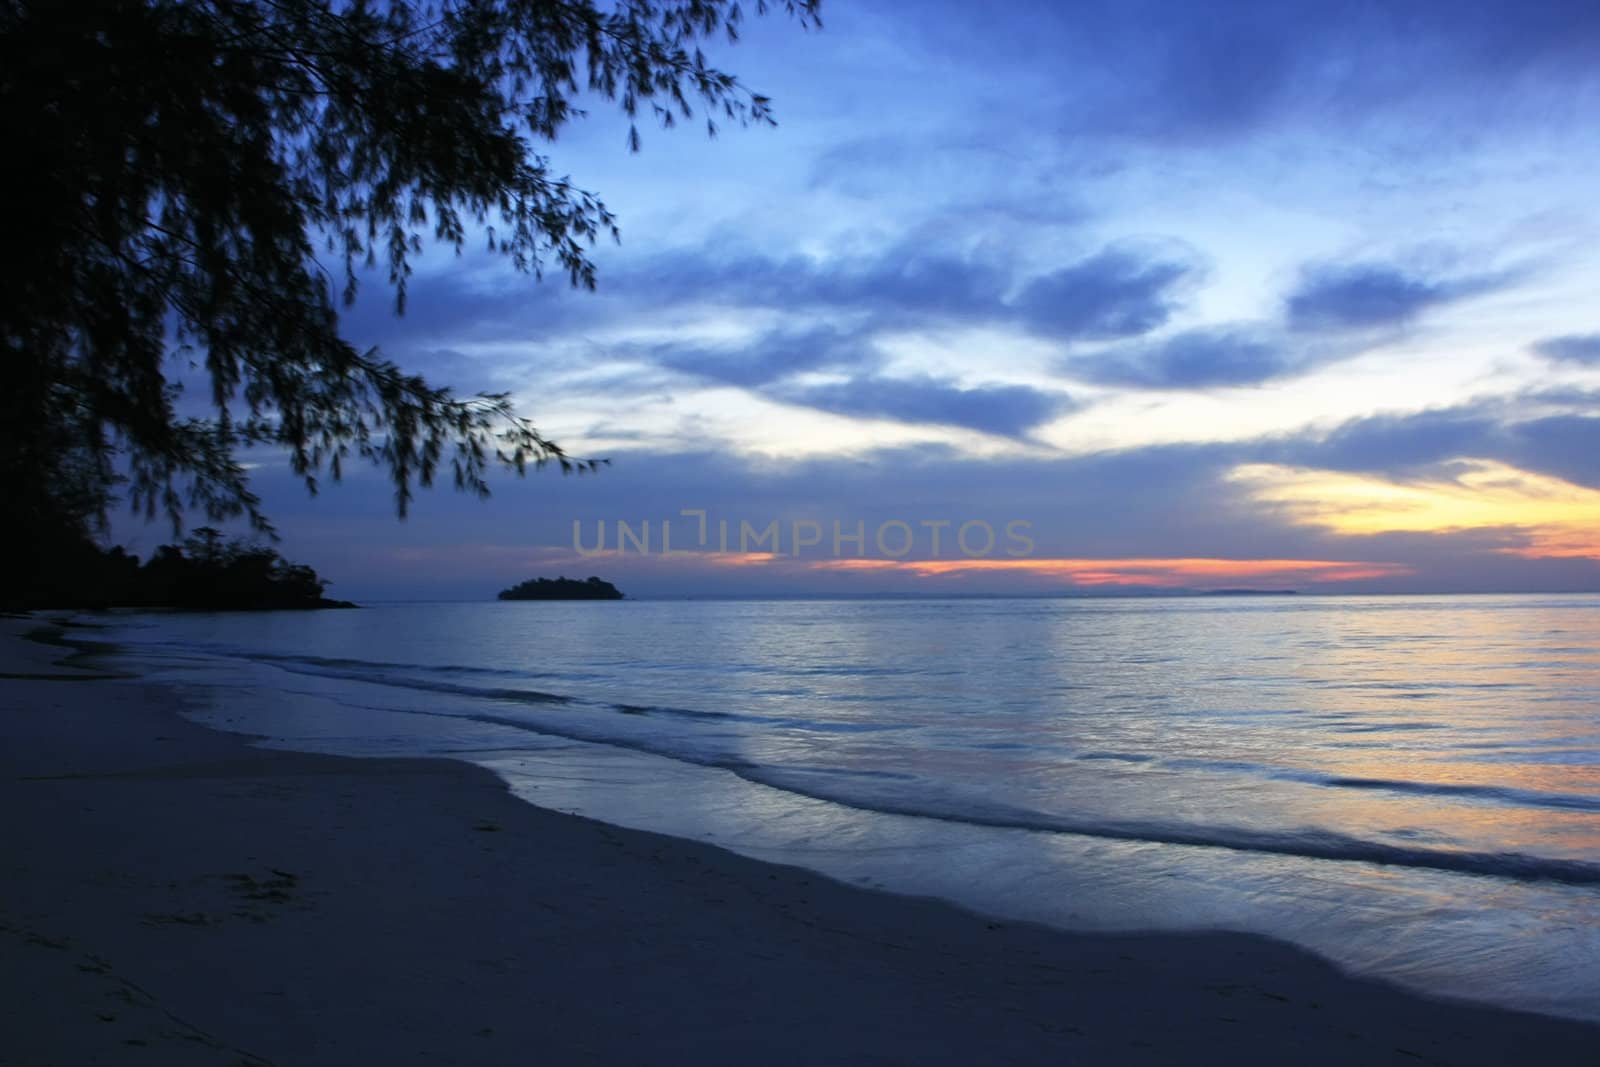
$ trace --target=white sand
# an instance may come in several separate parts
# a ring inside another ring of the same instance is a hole
[[[873,893],[700,845],[545,811],[513,799],[487,771],[451,761],[346,759],[261,750],[179,719],[173,692],[132,679],[95,677],[84,661],[15,637],[27,624],[6,623],[0,639],[0,944],[0,1064],[295,1064],[836,1063],[1411,1063],[1600,1062],[1600,1027],[1417,998],[1377,983],[1348,979],[1307,953],[1263,939],[1236,935],[1087,936],[993,922],[938,902]]]

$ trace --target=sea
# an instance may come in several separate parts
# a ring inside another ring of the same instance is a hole
[[[1312,950],[1347,970],[1429,993],[1600,1020],[1600,595],[839,600],[630,600],[618,602],[394,603],[347,611],[117,616],[109,635],[147,676],[182,688],[191,717],[281,748],[361,756],[439,756],[490,768],[531,804],[700,841],[864,886],[947,899],[986,914],[1079,930],[1230,930],[1272,935]]]

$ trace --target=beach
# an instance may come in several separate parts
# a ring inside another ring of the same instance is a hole
[[[1346,976],[1311,954],[1269,939],[1241,934],[1080,934],[989,918],[937,901],[884,894],[682,840],[544,810],[517,799],[487,770],[454,760],[349,758],[266,750],[180,718],[175,690],[111,671],[63,646],[22,639],[38,622],[7,620],[0,674],[0,780],[5,814],[0,864],[0,1063],[22,1065],[113,1063],[436,1064],[698,1062],[1035,1063],[1579,1061],[1600,1051],[1600,1026],[1429,998]]]

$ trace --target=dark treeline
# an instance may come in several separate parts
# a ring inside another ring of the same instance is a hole
[[[625,596],[613,585],[597,577],[591,576],[585,580],[569,579],[563,576],[555,579],[541,578],[531,579],[498,593],[499,600],[533,600],[578,599],[618,600]]]
[[[18,574],[0,593],[0,601],[7,609],[140,607],[197,610],[265,610],[355,606],[323,597],[327,583],[310,567],[289,562],[271,548],[239,541],[224,542],[217,530],[203,526],[180,545],[162,545],[145,563],[119,546],[104,550],[88,541],[69,538],[40,553],[50,558],[30,574]]]

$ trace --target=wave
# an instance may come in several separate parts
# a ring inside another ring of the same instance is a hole
[[[1594,812],[1600,812],[1600,797],[1577,794],[1563,794],[1504,787],[1463,784],[1435,783],[1350,777],[1328,777],[1321,784],[1338,788],[1367,789],[1440,796],[1458,796],[1496,801],[1522,806],[1557,808]]]
[[[1466,798],[1511,806],[1583,811],[1600,813],[1600,796],[1551,792],[1490,785],[1442,783],[1332,775],[1321,772],[1246,761],[1180,757],[1163,758],[1148,754],[1111,751],[1092,751],[1074,754],[1072,758],[1082,761],[1110,761],[1145,764],[1168,769],[1247,774],[1262,778],[1340,789],[1361,789],[1417,795]]]
[[[248,660],[266,663],[296,673],[460,696],[492,699],[533,704],[564,704],[574,702],[570,696],[531,689],[477,686],[426,678],[402,678],[385,672],[395,669],[418,670],[438,670],[438,668],[420,668],[408,665],[388,664],[371,661],[302,656],[286,656],[253,652],[232,653]],[[487,669],[462,667],[443,670],[459,672],[498,673],[502,676],[530,676],[515,672],[494,672]]]
[[[867,723],[825,722],[797,717],[779,717],[723,711],[692,709],[671,706],[597,702],[594,706],[612,709],[628,715],[641,717],[660,716],[691,721],[749,723],[770,727],[785,728],[827,733],[874,733],[916,729],[913,723]]]
[[[1182,823],[1079,818],[1020,808],[939,800],[925,794],[913,797],[864,796],[822,786],[867,777],[813,767],[792,769],[716,752],[696,752],[661,744],[661,738],[619,738],[599,720],[583,716],[533,720],[485,711],[451,712],[404,708],[409,713],[485,723],[540,735],[615,747],[729,772],[751,783],[864,811],[994,828],[1153,844],[1209,848],[1339,862],[1358,862],[1524,881],[1546,881],[1585,886],[1600,885],[1600,863],[1516,853],[1423,848],[1366,839],[1319,828],[1274,830]],[[416,666],[334,658],[233,652],[287,670],[471,698],[608,711],[621,715],[715,722],[749,722],[810,730],[915,728],[907,724],[839,724],[650,705],[605,703],[532,690],[459,684],[436,678],[396,677],[391,669],[419,670]],[[1534,792],[1500,787],[1426,783],[1336,776],[1240,761],[1156,758],[1146,754],[1099,750],[1078,754],[1075,758],[1260,774],[1334,788],[1368,789],[1462,797],[1505,803],[1600,811],[1600,798]],[[479,668],[460,668],[459,673],[507,674]]]
[[[437,667],[387,663],[381,661],[245,652],[234,652],[243,658],[266,663],[292,672],[449,695],[536,705],[546,704],[607,710],[634,717],[663,717],[710,723],[741,723],[822,733],[873,733],[914,729],[913,724],[824,722],[797,717],[783,717],[662,705],[607,702],[529,689],[481,686],[450,682],[426,677],[400,676],[388,672],[396,669],[417,672],[464,673],[512,677],[561,677],[557,675],[456,666]]]
[[[354,658],[280,654],[236,649],[229,649],[227,653],[256,661],[280,664],[292,664],[339,669],[365,669],[419,671],[455,675],[476,675],[498,677],[555,678],[558,674],[525,670],[458,665],[431,665],[368,660]]]
[[[602,702],[528,689],[480,686],[426,678],[395,676],[393,670],[504,677],[557,677],[551,674],[462,666],[420,666],[357,659],[247,652],[233,653],[293,670],[312,668],[306,673],[450,695],[532,704],[588,706],[637,717],[663,717],[710,723],[750,724],[818,733],[857,734],[914,730],[917,726],[907,723],[853,723],[659,705]],[[1600,797],[1471,784],[1453,784],[1342,776],[1252,762],[1185,757],[1163,758],[1148,754],[1093,750],[1073,756],[1077,760],[1137,763],[1173,769],[1239,773],[1339,789],[1363,789],[1404,794],[1462,798],[1515,806],[1600,813]],[[1384,723],[1370,729],[1428,729],[1428,723]],[[605,736],[586,739],[606,742]]]
[[[1081,820],[1023,809],[938,808],[924,803],[912,804],[880,800],[847,800],[792,788],[781,773],[774,774],[764,769],[729,767],[747,780],[882,814],[910,816],[995,828],[1054,833],[1128,842],[1187,846],[1345,862],[1358,862],[1527,881],[1549,881],[1575,885],[1600,885],[1600,864],[1509,852],[1450,851],[1393,845],[1314,828],[1285,831],[1255,830],[1250,828],[1149,822]]]
[[[679,751],[670,753],[644,742],[543,722],[536,724],[507,716],[478,712],[463,714],[424,711],[412,713],[466,720],[575,741],[600,744],[731,773],[750,783],[862,811],[983,827],[1067,835],[1139,843],[1196,847],[1340,862],[1358,862],[1523,881],[1545,881],[1584,886],[1600,886],[1600,864],[1510,852],[1455,851],[1394,845],[1314,828],[1281,831],[1174,823],[1079,819],[1032,810],[994,806],[943,804],[924,796],[914,801],[852,795],[808,784],[820,780],[920,780],[913,776],[811,767],[771,767],[747,759]]]

